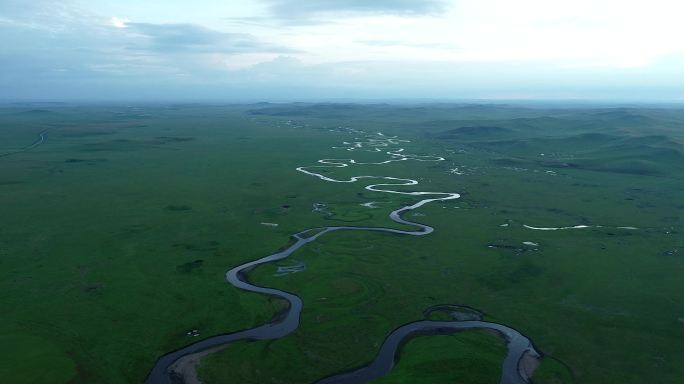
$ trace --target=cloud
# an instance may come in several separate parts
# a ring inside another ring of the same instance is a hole
[[[297,0],[264,0],[271,15],[282,20],[292,22],[300,21],[308,23],[320,18],[328,18],[332,16],[381,15],[390,15],[413,16],[440,14],[446,10],[446,4],[441,0],[376,0],[372,1],[364,0],[321,0],[304,2]]]
[[[211,99],[251,98],[280,99],[327,97],[413,97],[450,98],[537,94],[551,97],[568,94],[590,97],[654,97],[681,97],[684,81],[682,25],[678,19],[682,5],[629,7],[616,0],[608,0],[597,12],[592,9],[605,1],[577,0],[561,6],[532,0],[473,0],[415,1],[325,0],[298,2],[291,0],[261,0],[253,2],[229,2],[213,0],[200,9],[183,4],[169,10],[168,2],[145,5],[105,5],[105,1],[86,2],[81,0],[0,0],[0,98],[164,99],[193,97]],[[225,18],[234,22],[226,26]]]
[[[115,16],[110,19],[110,25],[115,27],[118,28],[126,28],[128,23],[131,21],[128,19],[122,19]]]
[[[237,60],[244,54],[271,57],[293,51],[248,34],[223,32],[191,23],[145,23],[129,21],[137,17],[127,14],[114,16],[81,8],[68,1],[51,7],[48,1],[38,0],[24,4],[11,0],[17,7],[10,7],[0,0],[0,10],[8,11],[0,14],[0,84],[0,99],[17,98],[91,98],[99,93],[114,96],[117,91],[124,95],[134,89],[139,93],[142,83],[154,89],[172,89],[179,94],[184,93],[180,88],[190,83],[202,83],[225,82],[229,75],[225,63]]]
[[[129,22],[124,24],[125,30],[144,38],[144,40],[137,39],[129,48],[133,49],[172,53],[176,52],[219,53],[268,52],[277,53],[293,52],[286,48],[264,43],[249,34],[221,32],[197,25],[191,24],[160,24]]]
[[[414,42],[399,40],[355,40],[356,43],[373,47],[405,47],[420,48],[443,49],[448,49],[452,50],[458,48],[453,44],[440,43],[418,42]]]

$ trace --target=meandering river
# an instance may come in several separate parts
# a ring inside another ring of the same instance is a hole
[[[51,130],[49,129],[45,129],[39,133],[37,138],[31,144],[20,149],[4,153],[0,153],[0,157],[5,157],[17,154],[28,151],[42,144],[46,141],[48,132]]]
[[[287,258],[299,249],[329,233],[339,231],[370,231],[412,236],[423,236],[435,231],[431,226],[403,219],[404,214],[432,202],[458,199],[461,195],[451,192],[404,191],[393,188],[418,185],[418,181],[411,179],[372,175],[356,176],[342,180],[329,177],[316,171],[320,169],[347,167],[351,165],[377,165],[400,161],[444,161],[442,157],[403,154],[404,149],[384,151],[391,158],[382,162],[370,163],[357,162],[353,159],[323,159],[318,161],[319,165],[298,167],[297,171],[328,182],[343,183],[353,183],[362,180],[373,180],[373,184],[365,186],[366,190],[385,193],[425,197],[416,203],[395,210],[388,216],[396,223],[412,226],[414,230],[404,230],[380,227],[335,226],[307,229],[292,236],[293,241],[286,249],[233,268],[226,273],[226,280],[235,287],[247,291],[276,297],[285,300],[288,304],[286,310],[267,323],[257,327],[208,338],[167,354],[158,359],[147,379],[149,384],[183,382],[183,374],[173,368],[179,360],[242,340],[270,340],[285,337],[297,329],[304,302],[297,295],[281,290],[256,286],[247,281],[247,273],[257,266]],[[501,384],[527,384],[533,369],[533,362],[541,356],[529,339],[517,331],[505,325],[478,320],[433,321],[421,320],[404,325],[394,330],[387,336],[374,360],[365,366],[349,372],[345,372],[325,378],[317,382],[322,384],[365,383],[389,373],[395,364],[402,342],[417,335],[434,334],[449,334],[461,331],[483,329],[494,331],[507,341],[508,353],[502,364]],[[356,131],[352,133],[365,135],[352,142],[345,142],[343,148],[349,151],[362,150],[381,152],[392,145],[399,145],[408,141],[386,136],[381,133],[371,134]]]

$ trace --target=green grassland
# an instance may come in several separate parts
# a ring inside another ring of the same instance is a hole
[[[268,342],[237,343],[204,359],[198,372],[205,383],[306,383],[369,363],[388,332],[407,322],[423,319],[425,308],[442,303],[468,305],[483,311],[487,320],[504,323],[527,335],[546,356],[535,376],[535,383],[679,383],[684,377],[684,243],[682,218],[684,211],[684,110],[672,108],[573,108],[435,104],[426,105],[264,104],[235,106],[16,106],[0,108],[0,156],[0,228],[0,339],[5,351],[0,372],[11,383],[111,383],[142,382],[158,356],[197,340],[185,332],[199,328],[200,338],[264,324],[284,303],[234,289],[223,280],[226,269],[271,253],[286,244],[291,234],[307,228],[335,225],[398,227],[386,217],[390,211],[417,199],[363,190],[368,183],[328,183],[294,170],[323,158],[350,158],[382,162],[388,155],[331,148],[354,137],[345,127],[409,138],[406,153],[443,155],[445,162],[404,162],[332,168],[325,174],[338,178],[368,175],[414,178],[421,183],[403,190],[461,192],[461,200],[428,204],[406,218],[432,225],[437,231],[424,238],[365,232],[331,232],[292,256],[307,265],[305,271],[278,277],[277,266],[294,264],[290,259],[260,267],[249,275],[254,283],[294,292],[305,300],[300,329],[286,338]],[[405,344],[397,368],[377,383],[442,382],[497,383],[505,346],[494,334],[467,331],[455,335],[418,337]],[[538,231],[523,227],[593,226],[578,230]],[[47,141],[20,153],[46,130]],[[314,203],[325,203],[328,213],[312,212]],[[379,202],[376,210],[359,205],[369,201]]]

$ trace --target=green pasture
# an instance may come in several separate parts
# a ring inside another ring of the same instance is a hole
[[[557,108],[429,104],[416,106],[274,104],[229,106],[192,105],[0,107],[0,159],[0,341],[5,351],[0,367],[4,381],[11,383],[142,383],[157,357],[202,338],[266,323],[284,303],[233,288],[223,278],[229,268],[272,253],[289,242],[289,235],[307,228],[337,225],[404,227],[390,221],[387,214],[420,198],[364,190],[372,179],[351,183],[329,183],[294,170],[323,158],[352,158],[369,162],[386,160],[388,155],[331,148],[356,137],[347,128],[396,135],[412,142],[402,145],[407,153],[444,156],[443,162],[408,161],[327,169],[325,175],[341,180],[360,175],[414,178],[421,184],[396,189],[462,193],[461,199],[429,204],[405,217],[435,227],[435,233],[421,237],[351,231],[329,233],[291,256],[307,266],[300,272],[277,277],[277,265],[292,265],[291,260],[260,266],[249,275],[254,283],[296,293],[305,301],[299,330],[274,342],[239,342],[203,359],[198,372],[204,383],[306,383],[369,363],[388,332],[407,322],[423,319],[426,307],[445,303],[471,306],[485,312],[485,319],[510,326],[527,335],[544,355],[534,383],[679,383],[684,377],[684,241],[681,217],[684,213],[684,111],[675,109],[639,108]],[[463,331],[452,335],[415,337],[403,346],[396,369],[376,383],[497,383],[506,345],[495,334]],[[583,229],[540,231],[523,227],[590,226]],[[45,130],[47,142],[23,152]],[[313,212],[314,204],[325,204],[326,212]],[[200,330],[199,338],[185,335],[191,328]],[[374,200],[379,208],[360,206]]]

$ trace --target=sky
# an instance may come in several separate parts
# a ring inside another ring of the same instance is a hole
[[[212,0],[190,1],[168,0],[0,0],[0,100],[80,101],[139,100],[235,101],[388,100],[546,100],[684,101],[684,3],[680,0],[331,0]]]

